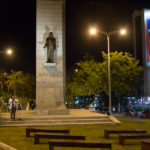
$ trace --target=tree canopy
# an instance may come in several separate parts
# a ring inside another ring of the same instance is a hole
[[[35,80],[34,76],[28,73],[24,73],[23,71],[16,71],[12,70],[11,73],[7,74],[8,73],[0,73],[0,83],[1,91],[0,95],[2,96],[6,96],[7,98],[7,95],[16,95],[16,96],[21,98],[24,99],[25,97],[28,98],[35,98]],[[4,87],[3,89],[1,88]]]
[[[115,92],[119,89],[120,94],[135,94],[137,90],[137,89],[142,83],[143,78],[142,77],[142,67],[138,65],[139,63],[139,61],[134,58],[130,53],[125,52],[125,53],[115,51],[117,52],[111,52],[111,63],[110,61],[111,67],[111,83],[112,91]],[[105,84],[109,82],[108,81],[108,70],[107,72],[108,66],[108,55],[104,52],[102,52],[103,58],[103,62],[98,64],[101,66],[99,66],[102,70],[99,76],[101,81],[101,86],[106,93],[108,93],[108,84]],[[104,82],[102,81],[105,81],[105,83]]]
[[[108,55],[104,52],[102,52],[103,61],[102,62],[98,62],[94,60],[94,58],[87,55],[84,58],[84,60],[77,62],[76,65],[77,71],[74,71],[67,81],[67,99],[68,99],[75,96],[88,95],[94,94],[95,95],[103,91],[107,94],[108,94]],[[111,82],[112,92],[116,93],[117,90],[119,90],[120,94],[135,94],[137,90],[137,89],[142,83],[142,67],[138,65],[140,63],[132,57],[132,55],[126,52],[125,53],[115,51],[117,52],[111,52],[110,54],[111,60],[110,58],[111,70]]]

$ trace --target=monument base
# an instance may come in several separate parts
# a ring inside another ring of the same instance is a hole
[[[59,109],[55,108],[57,109],[42,110],[36,110],[37,115],[69,115],[69,109]]]

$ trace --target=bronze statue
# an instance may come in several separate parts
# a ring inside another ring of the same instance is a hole
[[[56,41],[53,35],[53,32],[50,32],[48,38],[47,36],[45,44],[43,48],[46,48],[47,46],[47,63],[53,63],[54,61],[54,52],[56,49]]]

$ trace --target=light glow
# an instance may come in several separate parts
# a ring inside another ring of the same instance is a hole
[[[12,50],[10,49],[9,49],[6,51],[8,55],[11,55],[12,54]]]
[[[78,69],[75,69],[75,72],[78,72]]]
[[[95,35],[97,32],[96,28],[91,28],[89,31],[89,32],[91,35]]]
[[[126,33],[126,29],[121,29],[120,32],[121,35],[125,35]]]

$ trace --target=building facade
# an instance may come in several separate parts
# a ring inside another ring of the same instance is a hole
[[[144,66],[143,67],[144,73],[144,97],[149,97],[150,95],[150,9],[141,9],[143,10],[135,11],[134,10],[133,17],[133,27],[134,45],[134,54],[136,58],[140,60],[140,65]]]

